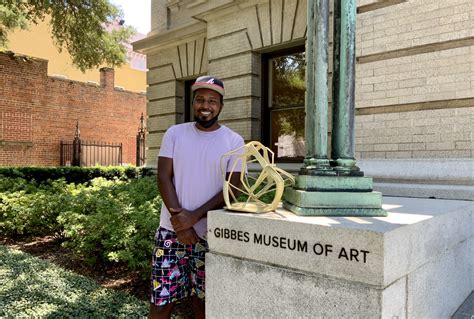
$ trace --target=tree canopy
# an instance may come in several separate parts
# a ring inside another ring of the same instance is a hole
[[[8,33],[16,29],[27,29],[30,24],[37,24],[49,17],[53,41],[60,51],[65,49],[70,54],[73,64],[83,71],[95,68],[104,64],[111,66],[119,66],[126,62],[126,49],[124,44],[135,31],[130,27],[123,27],[109,31],[104,28],[115,20],[122,18],[122,12],[107,0],[1,0],[0,5],[0,47],[6,48],[8,41]]]

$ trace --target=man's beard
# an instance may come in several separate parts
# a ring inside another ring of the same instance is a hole
[[[209,128],[217,122],[219,114],[209,120],[203,121],[205,120],[202,120],[197,116],[195,114],[194,119],[200,126],[207,129],[208,128]]]

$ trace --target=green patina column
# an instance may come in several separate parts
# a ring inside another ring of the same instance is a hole
[[[332,134],[332,158],[335,162],[335,169],[341,174],[355,174],[358,170],[354,156],[355,152],[354,122],[355,118],[355,36],[356,12],[356,1],[341,1],[334,1],[334,38],[340,40],[334,41],[333,94],[333,122],[338,124],[333,127]]]
[[[308,24],[307,33],[307,47],[306,51],[307,63],[307,70],[306,74],[307,86],[305,127],[306,145],[306,155],[301,173],[304,174],[333,174],[327,154],[328,139],[327,135],[328,129],[328,51],[329,0],[308,1],[308,21],[314,21],[314,23]]]
[[[308,26],[306,50],[307,65],[306,128],[306,157],[294,187],[285,189],[283,206],[299,215],[320,216],[386,216],[386,212],[382,209],[382,195],[378,192],[374,192],[372,178],[366,176],[357,168],[355,158],[354,122],[355,116],[355,44],[356,0],[334,0],[334,35],[333,98],[332,159],[327,158],[328,124],[328,26],[329,0],[308,0]]]

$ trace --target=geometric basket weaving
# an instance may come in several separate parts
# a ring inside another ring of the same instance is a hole
[[[268,148],[256,141],[252,141],[239,148],[224,154],[221,159],[221,167],[224,179],[223,193],[226,209],[236,211],[254,213],[263,213],[274,211],[280,203],[285,187],[294,185],[295,181],[293,175],[277,167],[274,163],[274,153]],[[231,169],[228,173],[228,178],[226,179],[226,171],[223,165],[225,157],[231,157],[231,159],[236,159],[231,165]],[[230,182],[232,174],[240,174],[240,186],[233,185]],[[250,175],[248,171],[249,166],[257,169],[254,176]],[[241,169],[236,171],[236,167]]]

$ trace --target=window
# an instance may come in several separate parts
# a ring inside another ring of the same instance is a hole
[[[304,140],[305,108],[305,59],[304,46],[291,51],[270,54],[263,57],[264,73],[264,82],[263,105],[264,103],[263,118],[264,142],[268,145],[275,154],[276,161],[283,162],[295,162],[300,161],[304,158],[305,152]]]

